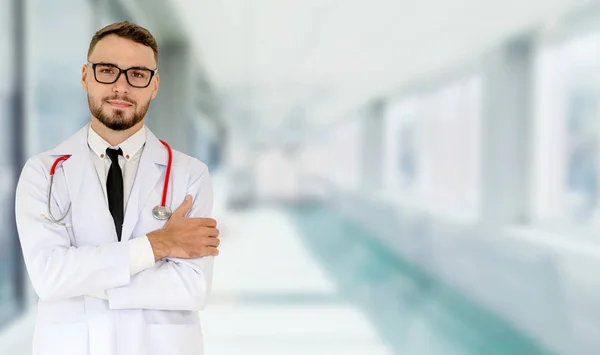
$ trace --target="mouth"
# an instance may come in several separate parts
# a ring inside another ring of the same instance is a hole
[[[133,106],[131,103],[123,101],[117,100],[107,100],[106,102],[110,105],[116,108],[127,108]]]

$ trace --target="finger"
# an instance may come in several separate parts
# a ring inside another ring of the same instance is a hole
[[[201,230],[202,235],[215,238],[215,237],[219,237],[220,233],[220,231],[216,228],[206,228],[206,227]]]
[[[200,221],[201,222],[203,226],[207,227],[216,228],[217,226],[217,222],[215,219],[211,218],[201,218]]]
[[[204,242],[205,246],[210,247],[218,247],[220,244],[220,239],[218,238],[208,237],[204,239]]]
[[[214,228],[200,227],[202,228],[195,228],[189,229],[187,230],[189,234],[193,237],[198,238],[218,238],[220,233],[218,229]]]
[[[176,217],[185,217],[186,214],[189,210],[192,205],[192,199],[191,195],[186,195],[186,197],[180,206],[173,212],[173,216]]]
[[[192,229],[198,231],[203,231],[206,229],[216,229],[216,221],[212,219],[200,218],[194,217],[190,217],[182,220],[179,222]]]
[[[187,219],[188,221],[198,227],[203,227],[216,228],[217,224],[216,220],[212,218],[192,217]]]
[[[215,256],[219,254],[219,250],[215,247],[209,246],[202,249],[201,256]]]

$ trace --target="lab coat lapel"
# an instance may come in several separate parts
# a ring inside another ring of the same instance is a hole
[[[62,163],[62,167],[64,172],[66,183],[68,187],[69,201],[76,201],[83,183],[86,171],[90,168],[93,168],[93,164],[89,158],[89,157],[84,154],[87,150],[86,147],[88,126],[87,125],[67,140],[62,143],[51,152],[51,154],[57,157],[65,155],[70,155],[70,158]]]
[[[56,157],[64,155],[70,155],[70,158],[62,163],[62,168],[69,196],[72,206],[73,220],[87,219],[87,222],[82,224],[88,228],[97,232],[95,236],[113,235],[116,241],[116,232],[112,224],[112,217],[105,202],[106,199],[93,162],[90,156],[89,147],[87,142],[89,123],[85,127],[51,151],[50,154]],[[83,240],[79,240],[85,244],[93,242],[93,240]],[[87,213],[79,213],[83,210],[87,211]],[[102,232],[102,228],[106,228],[106,232]],[[94,211],[91,215],[89,211]],[[97,203],[101,201],[105,203]]]
[[[168,153],[166,149],[153,133],[146,127],[146,142],[141,157],[125,214],[122,236],[123,240],[126,240],[136,236],[131,235],[138,221],[140,214],[147,203],[153,203],[152,206],[160,204],[160,200],[163,182],[162,176],[164,176],[168,159]],[[156,201],[149,202],[149,198],[153,196],[158,196]],[[161,190],[157,193],[157,189]]]

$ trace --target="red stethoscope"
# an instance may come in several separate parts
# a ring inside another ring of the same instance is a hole
[[[172,211],[170,207],[166,206],[166,201],[172,162],[172,149],[165,141],[161,140],[159,141],[168,149],[168,160],[162,196],[161,204],[154,207],[152,211],[154,218],[161,220],[166,220],[172,215]],[[45,216],[46,219],[53,223],[64,225],[67,225],[62,222],[67,215],[71,207],[71,202],[69,205],[64,215],[57,219],[53,215],[51,211],[51,201],[53,180],[56,169],[59,163],[70,158],[70,155],[64,155],[55,160],[50,170],[50,182],[47,201],[48,217]]]

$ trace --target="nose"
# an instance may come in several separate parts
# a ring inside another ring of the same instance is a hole
[[[126,78],[126,74],[121,72],[117,80],[113,85],[113,92],[118,93],[128,93],[130,88]]]

